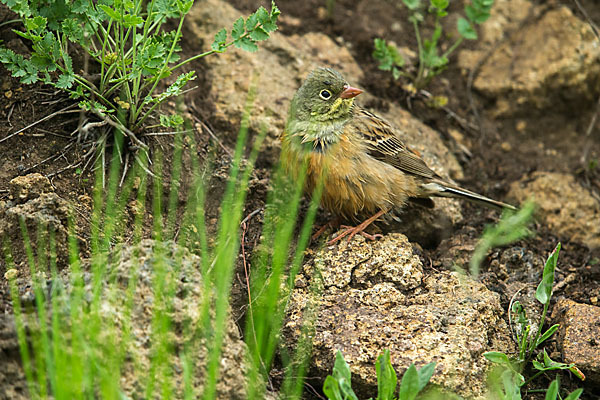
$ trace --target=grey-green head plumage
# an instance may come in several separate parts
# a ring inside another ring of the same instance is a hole
[[[291,103],[288,124],[286,129],[289,134],[301,137],[303,142],[326,143],[336,142],[345,124],[351,117],[355,93],[350,98],[346,91],[350,86],[340,73],[330,68],[317,68],[311,72],[296,93]]]

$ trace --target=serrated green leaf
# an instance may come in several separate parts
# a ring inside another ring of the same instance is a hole
[[[227,32],[225,28],[223,28],[214,36],[214,40],[211,46],[212,50],[219,52],[225,50],[225,47],[227,39]]]
[[[134,27],[143,23],[144,23],[144,19],[141,17],[135,15],[125,14],[123,17],[123,26],[127,27],[128,28]]]
[[[554,281],[554,274],[557,263],[558,256],[560,251],[561,245],[562,244],[558,243],[555,249],[550,255],[547,260],[544,267],[542,280],[538,286],[536,292],[535,296],[538,301],[543,304],[549,302],[552,292],[553,285]]]
[[[258,23],[263,24],[267,22],[270,22],[270,15],[268,11],[263,7],[261,6],[255,13]]]
[[[75,79],[74,75],[70,74],[61,74],[58,79],[56,83],[56,87],[60,89],[67,89],[71,87],[72,87],[73,83],[74,83]]]
[[[45,29],[47,24],[47,19],[44,17],[38,15],[32,18],[27,18],[24,20],[24,24],[26,28],[27,29],[36,32],[37,34],[41,34]]]
[[[247,37],[242,37],[241,39],[234,41],[234,45],[237,47],[249,52],[255,52],[258,50],[258,46],[256,44],[251,38]]]
[[[398,400],[414,400],[419,392],[419,375],[417,370],[414,364],[411,364],[405,372],[403,376],[400,384]]]
[[[255,29],[250,32],[250,38],[256,41],[261,41],[269,39],[269,35],[264,29],[260,27],[256,27]]]
[[[272,23],[275,23],[278,17],[281,13],[281,12],[277,6],[276,5],[274,0],[272,0],[271,6],[270,17]]]
[[[552,381],[548,388],[546,392],[545,400],[556,400],[558,396],[558,390],[559,386],[558,384],[558,380],[553,380],[555,381]]]
[[[240,17],[234,22],[233,27],[231,34],[234,40],[235,39],[236,40],[241,38],[241,37],[245,32],[244,25],[245,27],[245,22],[243,17]]]
[[[112,19],[113,21],[120,22],[121,18],[120,13],[119,13],[107,5],[101,4],[97,6],[99,8],[106,13],[108,17]]]
[[[193,0],[184,1],[178,0],[177,1],[177,8],[181,15],[183,15],[187,14],[193,5]]]
[[[161,114],[159,117],[160,123],[161,126],[169,128],[175,127],[179,126],[183,124],[184,120],[182,116],[178,114],[168,115]]]
[[[258,21],[257,12],[254,13],[248,16],[248,17],[246,20],[246,29],[249,31],[253,30],[256,26],[258,23]]]
[[[274,22],[268,21],[262,24],[262,28],[267,32],[273,32],[277,30],[278,28],[276,23]]]

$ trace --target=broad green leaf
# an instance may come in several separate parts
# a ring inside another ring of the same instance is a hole
[[[440,10],[444,10],[448,7],[449,3],[449,0],[430,0],[430,2],[431,6]]]
[[[403,376],[400,384],[399,395],[398,400],[414,400],[419,392],[419,375],[417,370],[414,364],[411,364],[405,372]]]
[[[402,1],[406,6],[408,8],[411,10],[416,10],[420,5],[420,0],[402,0]]]
[[[419,392],[423,390],[429,382],[435,370],[435,366],[436,364],[437,363],[434,362],[427,364],[420,369],[419,372]]]
[[[391,363],[390,354],[389,350],[386,349],[383,354],[379,356],[376,362],[376,367],[378,391],[377,400],[394,400],[397,384],[397,375]]]
[[[328,399],[333,400],[344,400],[342,397],[338,382],[330,375],[325,378],[323,388],[323,392],[327,397]]]
[[[472,25],[469,21],[464,18],[459,18],[457,22],[457,29],[460,35],[466,39],[471,40],[476,40],[478,37],[477,33]]]
[[[541,302],[542,304],[546,304],[550,299],[552,293],[552,289],[554,281],[554,274],[557,263],[558,256],[560,251],[561,245],[562,244],[558,243],[555,249],[550,255],[547,260],[544,267],[542,280],[538,286],[536,292],[535,296],[537,300]]]
[[[548,388],[546,392],[545,400],[556,400],[558,395],[558,390],[559,386],[558,384],[558,380],[553,380],[555,381],[552,381]]]
[[[583,392],[583,388],[579,388],[570,393],[564,400],[575,400],[579,399],[579,398]]]
[[[523,384],[519,382],[524,379],[522,376],[507,368],[502,374],[502,380],[504,388],[505,394],[504,400],[521,400],[520,388]]]
[[[505,353],[492,351],[491,352],[487,352],[483,354],[486,359],[492,362],[508,366],[510,363],[508,356]]]
[[[543,342],[551,336],[558,329],[560,325],[558,324],[556,324],[552,326],[538,338],[537,342],[535,346],[536,347],[537,347]]]

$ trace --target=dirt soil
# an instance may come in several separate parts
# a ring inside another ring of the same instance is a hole
[[[355,83],[379,98],[366,106],[376,111],[383,109],[388,101],[396,102],[443,135],[463,166],[465,179],[459,184],[494,198],[503,199],[511,183],[534,171],[547,171],[571,174],[598,199],[600,195],[600,168],[590,169],[579,161],[583,152],[588,147],[588,160],[600,158],[600,126],[596,125],[588,143],[581,138],[596,110],[594,103],[568,113],[550,113],[516,117],[494,117],[488,100],[467,89],[467,78],[459,69],[453,56],[448,69],[426,89],[433,94],[446,96],[449,101],[446,107],[478,129],[465,128],[445,111],[428,107],[423,101],[409,98],[400,81],[394,81],[388,72],[379,71],[371,55],[373,37],[384,37],[401,46],[416,48],[414,36],[389,29],[397,21],[407,21],[406,9],[388,0],[336,0],[332,15],[328,16],[324,0],[279,0],[277,4],[283,13],[279,31],[286,35],[311,32],[322,32],[348,47],[364,72],[364,81]],[[51,88],[40,85],[24,86],[0,66],[0,202],[9,198],[9,181],[18,176],[38,172],[49,178],[55,193],[76,207],[77,225],[88,226],[91,208],[88,200],[92,193],[93,172],[85,167],[87,148],[85,143],[76,143],[73,134],[82,116],[72,106],[74,102]],[[580,303],[592,304],[591,297],[600,295],[600,251],[558,235],[545,224],[537,222],[534,227],[536,235],[514,245],[545,259],[560,240],[563,244],[556,281],[558,285],[571,273],[577,276],[559,294]],[[188,112],[222,134],[217,142],[204,132],[197,132],[198,154],[215,153],[218,159],[227,160],[225,148],[232,149],[238,129],[211,125],[211,101],[201,97],[211,83],[204,79],[203,63],[199,62],[190,67],[197,70],[199,88],[186,98]],[[451,235],[472,242],[480,237],[485,225],[493,222],[496,215],[463,202],[464,220]],[[259,158],[245,213],[260,209],[264,203],[270,168],[277,161],[270,155]],[[504,291],[513,277],[495,273],[492,260],[500,257],[498,252],[487,257],[483,272],[484,282],[490,289],[500,293],[505,308],[510,298]],[[444,256],[445,246],[423,246],[421,254],[426,266],[444,268],[439,262]],[[244,294],[243,274],[240,270],[234,283],[233,298],[234,314],[240,319],[243,315]],[[27,48],[8,26],[0,26],[0,37],[10,48]],[[216,223],[220,193],[216,185],[208,200],[209,222]],[[0,313],[11,313],[10,297],[5,279],[0,279]],[[245,13],[252,12],[261,4],[268,8],[269,3],[252,0],[238,0],[230,2]],[[594,22],[600,20],[600,3],[593,0],[580,0]],[[245,251],[250,252],[261,231],[255,222],[246,233]],[[573,135],[554,135],[541,147],[538,142],[547,132],[557,132],[556,126],[572,126]],[[449,133],[457,129],[470,144],[470,152],[461,151],[460,143]],[[564,387],[580,387],[581,383],[565,373],[561,382]],[[588,398],[600,398],[600,388],[584,385]],[[192,53],[202,49],[198,43],[183,42],[184,52]],[[152,141],[151,146],[168,147],[170,137]],[[0,9],[0,22],[11,19],[3,5]],[[549,8],[557,7],[559,2],[538,1]],[[13,132],[34,123],[33,127],[13,136]],[[572,2],[564,3],[583,19]],[[328,217],[321,213],[319,219],[322,223]],[[322,398],[317,395],[306,394],[307,398]],[[524,122],[527,129],[516,129]],[[39,122],[53,113],[57,115]]]

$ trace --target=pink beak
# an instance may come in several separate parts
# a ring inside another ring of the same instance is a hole
[[[345,99],[353,98],[357,96],[363,92],[363,90],[346,85],[340,95],[340,98]]]

